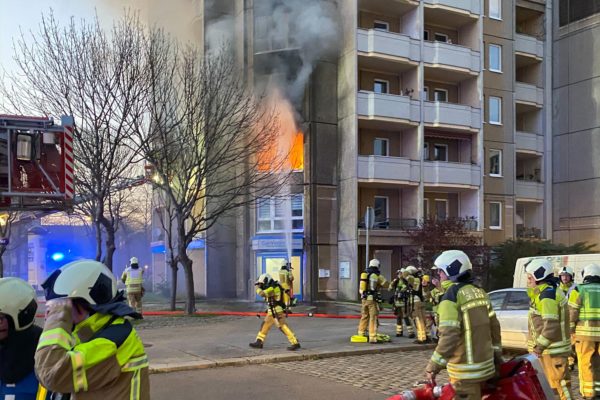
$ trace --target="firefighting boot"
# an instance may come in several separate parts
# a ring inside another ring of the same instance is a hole
[[[291,351],[295,351],[301,348],[300,344],[298,343],[294,343],[296,344],[293,344],[287,347],[287,350]]]
[[[256,341],[252,343],[249,343],[249,346],[253,348],[262,349],[263,347],[263,341],[259,339],[256,339]]]

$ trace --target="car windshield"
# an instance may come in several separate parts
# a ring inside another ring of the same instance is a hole
[[[504,309],[507,310],[527,310],[529,307],[529,297],[525,291],[512,291],[509,296],[506,302]]]

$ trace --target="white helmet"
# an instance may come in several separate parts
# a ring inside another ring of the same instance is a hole
[[[378,259],[374,258],[375,259],[371,259],[369,263],[369,267],[379,268],[380,266],[380,261]]]
[[[255,285],[267,285],[272,279],[272,277],[267,273],[262,273],[255,282]]]
[[[21,279],[9,277],[0,279],[0,313],[9,316],[12,320],[16,331],[21,331],[30,327],[33,323],[37,309],[36,296],[34,289],[26,282]]]
[[[411,274],[409,275],[414,275],[418,272],[417,268],[411,265],[410,265],[405,268],[406,273]]]
[[[560,271],[559,276],[565,274],[570,275],[572,278],[574,275],[574,271],[572,267],[568,266],[564,266]]]
[[[130,265],[133,264],[138,264],[138,260],[137,257],[131,257],[130,261]]]
[[[105,304],[110,302],[117,294],[117,283],[115,278],[111,271],[103,264],[97,261],[86,259],[71,262],[65,265],[51,274],[42,285],[45,290],[47,300],[58,298],[78,298],[86,300],[91,306]]]
[[[534,277],[535,281],[537,282],[541,281],[550,276],[553,275],[553,268],[549,261],[545,259],[534,259],[527,264],[526,265],[526,272]]]
[[[585,266],[583,270],[583,274],[584,278],[590,276],[600,277],[600,265],[599,265],[595,263],[591,263],[591,264]]]
[[[463,275],[468,271],[472,270],[472,265],[470,259],[463,251],[457,250],[447,250],[437,257],[434,263],[436,268],[442,270],[448,277],[451,281],[455,281],[459,277]]]

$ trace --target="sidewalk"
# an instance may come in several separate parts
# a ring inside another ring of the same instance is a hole
[[[382,344],[350,343],[350,336],[356,334],[358,319],[311,318],[307,317],[289,317],[288,322],[302,346],[301,350],[294,352],[287,351],[288,342],[284,335],[274,327],[269,333],[263,349],[252,349],[247,344],[254,341],[262,320],[256,317],[242,317],[219,316],[215,317],[147,317],[139,326],[139,333],[146,346],[146,350],[150,360],[150,368],[153,373],[242,365],[357,355],[372,353],[394,352],[419,349],[432,349],[431,345],[415,345],[413,339],[393,337],[395,330],[395,321],[390,319],[381,319],[379,332],[392,335],[392,342]],[[357,315],[360,305],[350,303],[320,303],[315,306],[301,306],[294,308],[294,312],[305,315],[309,313],[322,313],[342,315]],[[233,302],[223,303],[198,303],[198,312],[229,311],[264,311],[264,305],[257,303]],[[384,310],[383,315],[391,315],[390,310]]]

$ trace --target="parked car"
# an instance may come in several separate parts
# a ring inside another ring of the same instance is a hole
[[[503,347],[522,350],[527,350],[528,319],[529,299],[525,288],[510,288],[506,289],[502,289],[490,292],[489,296],[492,306],[495,311],[501,326],[502,343]]]

